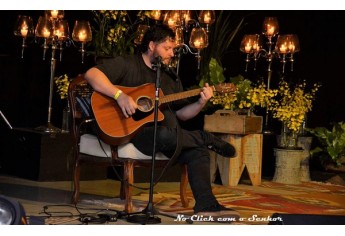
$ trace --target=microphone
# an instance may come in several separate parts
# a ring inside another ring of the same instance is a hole
[[[153,67],[159,68],[163,68],[163,70],[173,76],[177,82],[179,79],[179,77],[176,71],[172,69],[167,65],[163,63],[162,62],[162,58],[161,56],[157,56],[156,58],[155,56],[155,64],[154,62]]]
[[[161,56],[157,56],[155,59],[155,61],[159,66],[162,62],[162,57]]]
[[[162,61],[162,57],[161,56],[157,56],[156,58],[160,63]]]
[[[162,59],[161,56],[156,56],[158,57],[155,57],[153,62],[151,62],[152,66],[152,68],[157,68],[155,69],[160,68],[161,68],[162,63]]]

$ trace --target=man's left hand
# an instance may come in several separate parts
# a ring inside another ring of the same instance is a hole
[[[205,104],[206,104],[208,100],[212,97],[213,97],[213,88],[209,86],[208,82],[207,84],[206,82],[204,87],[203,87],[201,92],[200,93],[200,97],[199,102],[204,105]]]

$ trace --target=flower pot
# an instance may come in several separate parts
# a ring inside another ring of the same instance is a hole
[[[309,153],[312,141],[312,137],[308,137],[304,136],[305,137],[298,137],[298,147],[302,147],[304,152],[300,164],[301,169],[300,170],[300,180],[304,182],[311,181],[310,175],[309,164],[310,157],[310,153]]]
[[[310,157],[310,153],[309,153],[312,141],[312,137],[302,136],[304,137],[298,137],[297,142],[297,148],[292,149],[290,148],[281,148],[283,149],[298,150],[302,150],[303,148],[303,155],[301,154],[303,156],[300,163],[300,180],[304,182],[311,181],[310,175],[309,164]],[[278,147],[281,147],[280,143],[282,138],[281,139],[281,135],[277,135],[277,139]]]
[[[276,157],[276,161],[275,166],[276,167],[274,176],[272,181],[275,182],[289,184],[297,184],[301,183],[301,161],[306,158],[306,154],[304,150],[296,150],[276,148],[274,151]]]
[[[61,131],[66,133],[69,132],[71,125],[72,119],[70,106],[67,104],[68,105],[64,108],[63,113],[62,123],[62,127]]]
[[[300,149],[302,148],[298,147],[298,133],[295,131],[289,129],[285,123],[283,123],[280,139],[278,142],[278,146],[281,148],[288,149]]]

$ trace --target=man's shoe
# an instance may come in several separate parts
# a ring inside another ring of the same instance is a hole
[[[193,220],[196,221],[201,221],[205,222],[209,221],[209,222],[230,223],[235,222],[239,220],[240,216],[240,214],[236,211],[232,209],[228,208],[225,207],[219,204],[216,204],[197,212],[193,215]]]
[[[221,155],[222,156],[230,158],[236,156],[236,151],[234,147],[232,145],[225,141],[210,133],[206,132],[202,132],[205,145],[211,150]]]

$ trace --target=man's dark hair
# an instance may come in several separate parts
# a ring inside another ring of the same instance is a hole
[[[175,35],[172,29],[165,25],[154,25],[154,26],[149,28],[146,32],[143,38],[141,45],[141,52],[145,52],[149,49],[148,48],[150,41],[152,41],[158,43],[164,42],[167,38],[171,38],[173,40],[175,39]]]

